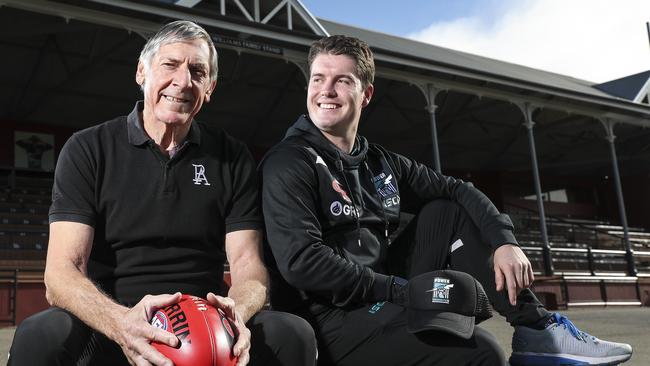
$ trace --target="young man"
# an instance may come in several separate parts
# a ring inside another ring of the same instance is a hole
[[[441,333],[413,334],[407,333],[403,289],[409,278],[428,271],[447,268],[469,273],[482,283],[494,308],[515,327],[511,365],[576,365],[621,363],[631,357],[631,346],[598,340],[576,329],[567,318],[547,312],[528,288],[533,280],[532,266],[517,244],[510,219],[496,209],[489,199],[469,183],[439,174],[417,162],[368,142],[357,134],[361,110],[369,104],[373,95],[374,63],[371,51],[363,41],[346,36],[332,36],[314,42],[309,53],[310,75],[307,100],[309,116],[301,116],[289,130],[284,140],[270,151],[263,162],[263,203],[268,243],[282,279],[275,284],[271,296],[273,306],[302,316],[314,326],[319,343],[320,358],[337,365],[475,364],[494,365],[505,363],[492,339],[478,328],[471,342]],[[417,217],[391,242],[402,210],[417,213]]]
[[[174,335],[149,324],[150,318],[157,309],[179,301],[181,292],[203,297],[234,319],[239,335],[233,351],[239,359],[238,365],[304,365],[315,365],[316,349],[313,331],[308,323],[294,315],[260,310],[266,302],[268,275],[261,258],[261,236],[262,220],[258,207],[258,195],[254,163],[246,147],[215,126],[193,120],[203,103],[209,101],[217,81],[217,54],[209,34],[193,22],[177,21],[164,26],[143,47],[135,78],[144,93],[144,101],[138,102],[130,114],[74,134],[62,149],[56,169],[50,218],[50,236],[45,277],[48,301],[55,307],[26,319],[16,331],[8,365],[173,365],[149,343],[154,340],[174,347],[180,342]],[[222,279],[226,258],[230,265],[232,284],[228,291]]]

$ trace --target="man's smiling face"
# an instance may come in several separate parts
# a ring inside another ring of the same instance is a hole
[[[155,122],[160,122],[168,124],[184,124],[190,122],[199,111],[204,101],[208,102],[215,83],[210,80],[209,59],[209,47],[205,41],[197,39],[193,41],[164,44],[152,58],[148,67],[140,62],[136,75],[137,82],[143,86],[145,103],[145,115],[153,117]]]
[[[316,56],[312,62],[307,97],[307,105],[310,118],[321,131],[339,136],[352,128],[356,131],[362,108],[367,105],[372,94],[372,85],[364,86],[355,71],[356,67],[354,59],[346,55],[335,55],[322,53]]]

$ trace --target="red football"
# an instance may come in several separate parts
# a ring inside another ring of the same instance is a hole
[[[202,298],[183,294],[179,302],[158,310],[152,317],[151,324],[157,327],[168,331],[176,335],[181,342],[180,347],[174,348],[155,342],[151,343],[155,348],[178,366],[234,366],[237,360],[232,352],[237,336],[235,327],[221,310],[215,308]]]

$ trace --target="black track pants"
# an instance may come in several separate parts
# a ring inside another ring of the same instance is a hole
[[[433,365],[466,366],[496,366],[505,365],[505,355],[493,335],[477,325],[473,337],[467,340],[442,332],[427,332],[416,335],[406,331],[406,309],[386,301],[354,309],[329,308],[311,319],[314,323],[319,344],[319,365],[354,366],[364,365],[375,366],[429,366]]]
[[[482,284],[495,310],[504,317],[513,325],[522,325],[534,323],[549,313],[528,288],[519,293],[516,306],[510,305],[506,291],[497,292],[493,267],[492,247],[481,240],[479,230],[461,206],[448,200],[436,200],[427,204],[394,242],[389,251],[390,274],[401,274],[409,278],[429,271],[448,268],[470,274]]]
[[[65,310],[54,307],[25,319],[16,330],[10,351],[9,366],[20,366],[59,365],[63,366],[84,365],[128,366],[129,364],[119,346],[101,334],[92,330],[76,317]],[[251,360],[249,365],[281,365],[285,366],[306,365],[313,366],[316,358],[316,347],[314,333],[310,325],[302,319],[292,314],[270,311],[261,311],[249,320],[247,326],[251,332]]]

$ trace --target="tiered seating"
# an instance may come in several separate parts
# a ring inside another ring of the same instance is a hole
[[[545,220],[551,252],[553,276],[542,276],[544,272],[543,248],[540,230],[540,222],[535,212],[520,210],[515,212],[509,212],[517,230],[516,235],[532,264],[537,276],[534,288],[539,297],[549,308],[580,306],[610,306],[619,305],[638,306],[644,303],[641,289],[646,277],[650,277],[650,234],[639,228],[629,228],[629,236],[637,271],[637,276],[630,276],[623,237],[623,228],[603,221],[552,217]]]
[[[51,198],[52,173],[24,170],[0,169],[0,269],[18,269],[35,270],[43,268],[48,238],[48,223],[47,214]]]
[[[623,228],[603,221],[566,218],[549,217],[546,221],[547,231],[555,273],[561,275],[624,275],[627,270],[627,266],[623,236]],[[541,273],[543,269],[542,243],[540,230],[539,217],[533,213],[516,210],[511,216],[517,229],[517,237],[524,248],[536,271]],[[638,257],[636,260],[638,272],[650,274],[650,233],[646,233],[642,228],[629,228],[630,241]]]

